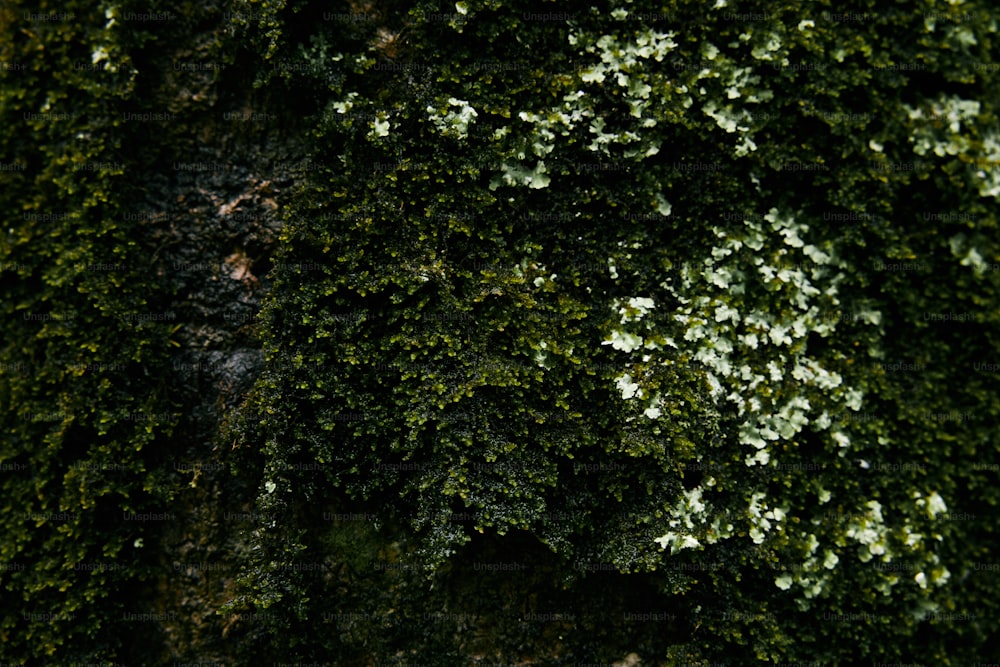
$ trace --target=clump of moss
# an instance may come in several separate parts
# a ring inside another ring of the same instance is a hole
[[[604,562],[621,572],[657,572],[664,593],[694,599],[684,652],[722,661],[752,648],[760,660],[836,660],[923,641],[924,653],[946,661],[953,642],[982,647],[988,629],[978,621],[925,632],[934,609],[969,609],[978,595],[954,586],[957,571],[970,568],[956,547],[982,528],[941,520],[942,508],[988,505],[992,496],[965,457],[996,451],[997,440],[973,420],[929,421],[916,415],[973,408],[987,420],[998,413],[987,376],[945,393],[995,335],[996,278],[979,264],[997,256],[989,176],[970,165],[986,158],[997,126],[988,98],[996,83],[981,67],[992,22],[927,24],[916,12],[871,13],[871,20],[843,22],[793,5],[762,10],[753,22],[724,8],[610,6],[585,10],[552,4],[549,22],[518,3],[463,2],[450,20],[429,20],[430,5],[412,10],[400,54],[340,40],[339,27],[321,25],[297,42],[289,18],[268,57],[302,48],[340,74],[316,131],[316,170],[290,210],[281,261],[317,270],[279,273],[264,316],[265,349],[273,368],[245,407],[241,439],[259,451],[264,471],[259,506],[283,519],[261,529],[244,599],[303,621],[319,614],[315,585],[273,570],[325,558],[324,546],[296,517],[311,503],[329,501],[371,508],[410,530],[400,559],[430,574],[462,561],[463,547],[479,532],[526,531],[553,551],[567,586],[578,580],[574,564]],[[837,622],[806,630],[812,615],[833,609],[871,613],[846,645]],[[916,387],[902,374],[880,372],[896,361],[941,359]],[[969,326],[930,325],[922,313],[946,310],[960,302]],[[921,211],[975,211],[950,229],[921,219]],[[727,566],[694,577],[667,574],[686,559]],[[903,477],[865,472],[887,459],[915,462]],[[876,267],[920,256],[921,274]],[[925,37],[901,44],[890,36],[911,27]],[[900,559],[917,569],[904,578],[890,568]]]
[[[164,379],[176,325],[163,283],[148,269],[154,249],[144,245],[142,218],[134,213],[138,184],[133,181],[135,130],[122,126],[122,112],[129,108],[140,74],[131,58],[145,31],[115,21],[115,10],[72,1],[51,12],[4,5],[0,61],[18,66],[0,71],[0,106],[3,116],[0,151],[17,168],[0,173],[4,233],[0,237],[0,277],[3,287],[0,357],[0,460],[4,467],[0,586],[0,653],[7,662],[66,664],[131,658],[124,648],[135,627],[127,614],[142,612],[132,591],[153,572],[156,555],[149,553],[162,518],[169,516],[175,485],[163,448],[178,418]]]

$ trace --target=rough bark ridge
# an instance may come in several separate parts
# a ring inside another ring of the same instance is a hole
[[[231,599],[240,556],[245,548],[244,533],[253,514],[254,481],[231,476],[226,459],[227,447],[218,441],[225,412],[240,401],[259,371],[262,356],[253,330],[261,299],[267,290],[271,255],[281,224],[281,201],[293,185],[307,149],[298,132],[302,120],[265,91],[253,91],[245,63],[221,61],[234,54],[222,52],[231,28],[218,4],[196,9],[197,27],[171,21],[148,52],[146,106],[172,114],[175,119],[164,126],[162,139],[152,149],[158,153],[139,180],[144,184],[145,199],[140,203],[157,260],[150,269],[169,285],[178,326],[172,380],[183,414],[172,443],[172,468],[182,486],[172,511],[179,517],[165,526],[158,550],[162,574],[143,594],[151,608],[163,615],[157,649],[146,636],[132,653],[152,661],[156,653],[164,665],[175,662],[230,663],[248,656],[247,636],[253,632],[254,617],[219,614],[220,607]]]

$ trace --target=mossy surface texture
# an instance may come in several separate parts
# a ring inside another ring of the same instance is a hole
[[[240,90],[284,114],[306,148],[272,208],[283,224],[225,260],[243,282],[242,253],[255,254],[266,295],[247,344],[262,348],[263,368],[248,394],[219,408],[223,422],[210,439],[252,509],[218,613],[256,619],[228,654],[230,660],[344,664],[611,664],[633,653],[645,664],[973,664],[996,639],[999,559],[994,538],[1000,469],[1000,276],[997,21],[986,2],[892,4],[571,2],[338,3],[239,1],[225,7],[172,9],[185,26],[216,25],[217,40],[204,48],[219,72],[199,71],[222,105]],[[77,21],[29,20],[14,6],[0,10],[2,188],[0,381],[3,487],[1,656],[11,661],[155,660],[131,644],[129,612],[177,613],[156,603],[158,513],[169,513],[186,480],[174,474],[183,391],[171,378],[171,358],[196,346],[172,309],[198,299],[162,270],[156,217],[135,214],[148,174],[178,172],[175,131],[124,120],[131,113],[163,113],[143,102],[149,91],[181,87],[154,57],[179,27],[124,20],[125,6],[73,7]],[[207,123],[196,108],[182,118],[192,132]],[[232,187],[203,174],[191,177],[196,187]],[[262,139],[232,130],[233,144]]]

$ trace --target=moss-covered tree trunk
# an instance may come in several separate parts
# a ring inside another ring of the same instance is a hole
[[[986,5],[763,4],[504,2],[333,3],[239,0],[233,3],[30,6],[12,1],[0,8],[0,333],[0,659],[9,663],[496,664],[914,663],[956,665],[987,660],[997,606],[998,380],[1000,137],[994,19]]]

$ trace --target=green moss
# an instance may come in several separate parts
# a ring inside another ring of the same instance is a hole
[[[527,530],[559,556],[567,572],[575,561],[607,561],[623,572],[664,571],[693,548],[701,560],[724,560],[740,573],[664,581],[664,591],[703,601],[692,614],[688,649],[721,660],[754,647],[759,660],[840,660],[849,654],[884,658],[887,644],[939,656],[961,639],[972,657],[988,631],[980,622],[928,627],[915,609],[971,609],[974,600],[957,586],[959,535],[977,534],[982,525],[943,522],[923,510],[909,492],[939,493],[950,509],[994,502],[960,488],[978,478],[967,458],[989,456],[998,445],[977,420],[936,422],[926,414],[965,407],[988,420],[997,414],[988,375],[945,393],[994,336],[995,276],[957,263],[938,224],[920,219],[923,211],[976,211],[977,257],[997,257],[984,232],[996,224],[971,163],[996,127],[988,96],[996,84],[984,68],[993,23],[973,21],[965,32],[923,29],[921,12],[852,8],[866,20],[824,19],[824,7],[739,8],[767,15],[760,22],[726,18],[729,8],[644,7],[670,16],[660,23],[551,4],[545,11],[574,13],[572,22],[527,20],[536,7],[467,3],[467,19],[449,25],[419,20],[423,6],[410,13],[403,68],[375,49],[365,76],[347,75],[317,136],[317,155],[340,156],[338,168],[304,183],[284,236],[283,261],[331,266],[333,270],[278,275],[266,313],[265,338],[272,362],[282,364],[247,404],[243,436],[263,447],[267,483],[260,505],[289,517],[304,503],[336,496],[411,525],[412,562],[435,570],[456,561],[476,531]],[[906,111],[941,94],[982,101],[982,109],[946,138],[932,112],[922,121]],[[319,557],[326,549],[291,526],[261,536],[260,561]],[[889,554],[950,579],[928,587],[872,566],[871,554]],[[881,362],[940,359],[910,387],[904,373],[873,372]],[[968,327],[930,326],[922,314],[961,308],[979,318]],[[813,615],[830,611],[875,614],[849,631],[835,621],[806,630]],[[913,137],[951,147],[914,170]],[[323,480],[284,471],[292,461],[320,461]],[[918,258],[928,266],[921,274],[895,272],[876,265]],[[719,610],[758,610],[765,601],[774,614],[767,623]],[[863,472],[884,461],[910,462],[903,475]],[[747,404],[739,411],[724,396],[734,385]],[[332,33],[321,25],[309,43],[330,44]],[[656,305],[650,314],[626,304],[638,297]],[[893,38],[904,29],[924,35],[914,43]],[[459,525],[439,518],[466,513],[474,519]],[[862,520],[874,500],[886,515]],[[466,107],[460,131],[448,113]],[[751,377],[724,379],[745,364]],[[302,539],[294,554],[279,546]]]
[[[108,24],[103,7],[69,2],[56,11],[6,5],[2,61],[25,66],[0,74],[0,108],[4,109],[0,154],[22,168],[3,172],[2,203],[4,221],[0,249],[3,287],[0,361],[0,459],[11,473],[4,472],[0,560],[6,565],[0,576],[2,657],[9,662],[64,664],[115,659],[130,631],[119,619],[130,603],[129,590],[151,573],[153,560],[142,552],[143,537],[152,534],[147,523],[122,519],[125,514],[167,511],[174,489],[156,447],[168,439],[176,419],[163,382],[171,325],[149,315],[162,311],[163,288],[145,270],[150,257],[136,244],[137,225],[123,222],[136,193],[128,177],[127,138],[117,119],[134,93],[135,70],[129,55],[137,30],[124,35]],[[22,16],[29,12],[72,14],[72,19],[31,20]],[[110,65],[98,74],[77,66],[81,63]]]
[[[604,4],[467,2],[454,6],[381,4],[373,21],[321,20],[325,8],[308,2],[239,2],[222,58],[231,60],[239,42],[258,52],[250,80],[311,104],[312,165],[290,202],[260,331],[269,366],[225,433],[237,445],[236,472],[260,481],[257,525],[237,597],[226,610],[266,610],[258,659],[356,661],[410,659],[464,665],[472,651],[512,663],[528,647],[550,660],[618,659],[634,646],[648,660],[791,662],[905,661],[963,664],[985,655],[997,600],[990,518],[995,516],[999,376],[975,369],[998,350],[997,148],[995,22],[975,3],[939,12],[874,4],[714,7],[677,3]],[[164,378],[173,325],[122,319],[164,309],[165,289],[148,271],[151,251],[121,214],[137,194],[128,168],[87,166],[154,161],[161,144],[118,121],[146,81],[137,63],[155,35],[108,25],[108,15],[76,6],[84,21],[32,23],[30,38],[7,8],[1,60],[27,66],[1,72],[2,156],[25,168],[1,173],[3,305],[0,394],[4,407],[0,462],[31,470],[4,477],[2,561],[26,566],[2,570],[4,659],[107,660],[123,654],[125,626],[115,621],[150,566],[153,531],[117,521],[120,512],[163,511],[175,491],[159,452],[176,419]],[[485,581],[534,613],[597,607],[636,613],[662,604],[683,613],[666,631],[590,612],[572,621],[533,625],[508,604],[491,617],[467,591],[489,595]],[[468,574],[483,559],[513,558],[503,545],[525,549],[534,573],[511,581]],[[462,611],[497,631],[473,639],[462,614],[429,623],[426,611]],[[621,597],[604,593],[594,565],[615,570]],[[72,65],[102,59],[118,71],[88,77]],[[317,509],[374,517],[361,522],[328,520]],[[125,566],[81,573],[75,565],[101,561]],[[630,647],[593,632],[620,628]]]

